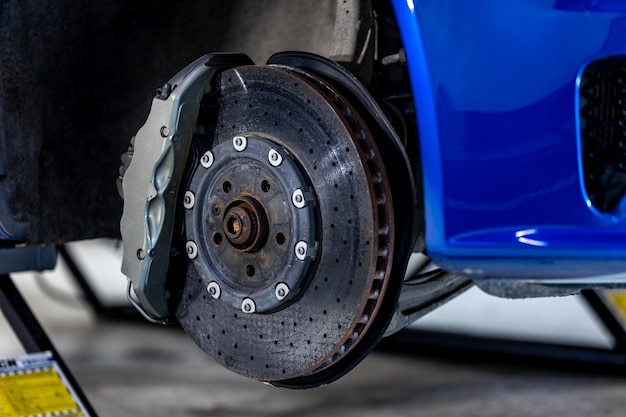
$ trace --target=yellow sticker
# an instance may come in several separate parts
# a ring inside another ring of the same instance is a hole
[[[74,399],[59,370],[51,358],[47,363],[43,362],[41,356],[35,361],[28,358],[11,359],[0,361],[0,378],[0,417],[60,417],[64,416],[85,417],[80,407]],[[44,364],[48,366],[40,367]],[[23,364],[27,366],[19,366]]]

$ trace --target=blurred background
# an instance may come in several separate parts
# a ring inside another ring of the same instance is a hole
[[[391,416],[500,416],[505,414],[515,416],[622,416],[626,401],[626,382],[617,366],[615,375],[604,368],[551,366],[517,359],[491,361],[487,356],[465,355],[462,350],[444,355],[424,355],[410,345],[398,346],[399,350],[377,350],[345,377],[329,386],[305,391],[277,389],[233,374],[212,361],[177,327],[164,327],[137,320],[106,320],[95,315],[63,262],[59,260],[57,268],[51,272],[14,274],[14,280],[48,333],[100,416]],[[433,331],[604,348],[610,348],[615,342],[580,296],[542,299],[506,300],[489,296],[476,289],[472,289],[419,321],[411,328]],[[68,244],[67,249],[105,305],[125,305],[126,278],[119,272],[121,253],[119,241],[101,239]],[[23,351],[5,320],[0,318],[0,357],[20,355]]]

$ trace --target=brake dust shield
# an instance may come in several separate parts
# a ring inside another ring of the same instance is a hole
[[[174,310],[183,328],[203,350],[225,367],[245,376],[285,386],[304,387],[329,382],[350,369],[364,354],[382,334],[388,318],[377,319],[388,285],[393,248],[392,203],[384,167],[371,135],[354,109],[330,85],[305,71],[283,66],[248,66],[227,70],[217,77],[215,89],[203,102],[187,171],[188,182],[184,198],[185,245],[189,259],[186,277]],[[350,358],[358,351],[358,360]]]

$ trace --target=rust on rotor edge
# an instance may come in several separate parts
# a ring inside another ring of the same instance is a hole
[[[388,207],[393,207],[388,183],[382,161],[375,155],[379,155],[376,145],[368,130],[364,127],[364,123],[356,113],[351,108],[343,97],[324,82],[302,70],[291,67],[283,67],[317,87],[319,92],[325,97],[338,114],[344,115],[341,119],[349,123],[345,126],[351,133],[351,137],[356,140],[357,148],[371,179],[369,184],[371,195],[375,196],[376,210],[374,214],[378,224],[377,256],[376,263],[375,277],[369,294],[363,294],[363,301],[367,300],[361,316],[353,322],[351,329],[346,334],[339,348],[328,361],[308,374],[313,374],[329,366],[343,356],[369,329],[373,317],[377,314],[387,286],[391,268],[391,261],[393,254],[393,229],[392,214]]]

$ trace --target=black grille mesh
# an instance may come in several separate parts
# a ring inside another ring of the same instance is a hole
[[[583,74],[580,89],[580,113],[583,169],[586,191],[593,205],[599,210],[605,212],[613,210],[620,201],[626,192],[626,57],[600,60],[589,65]]]

